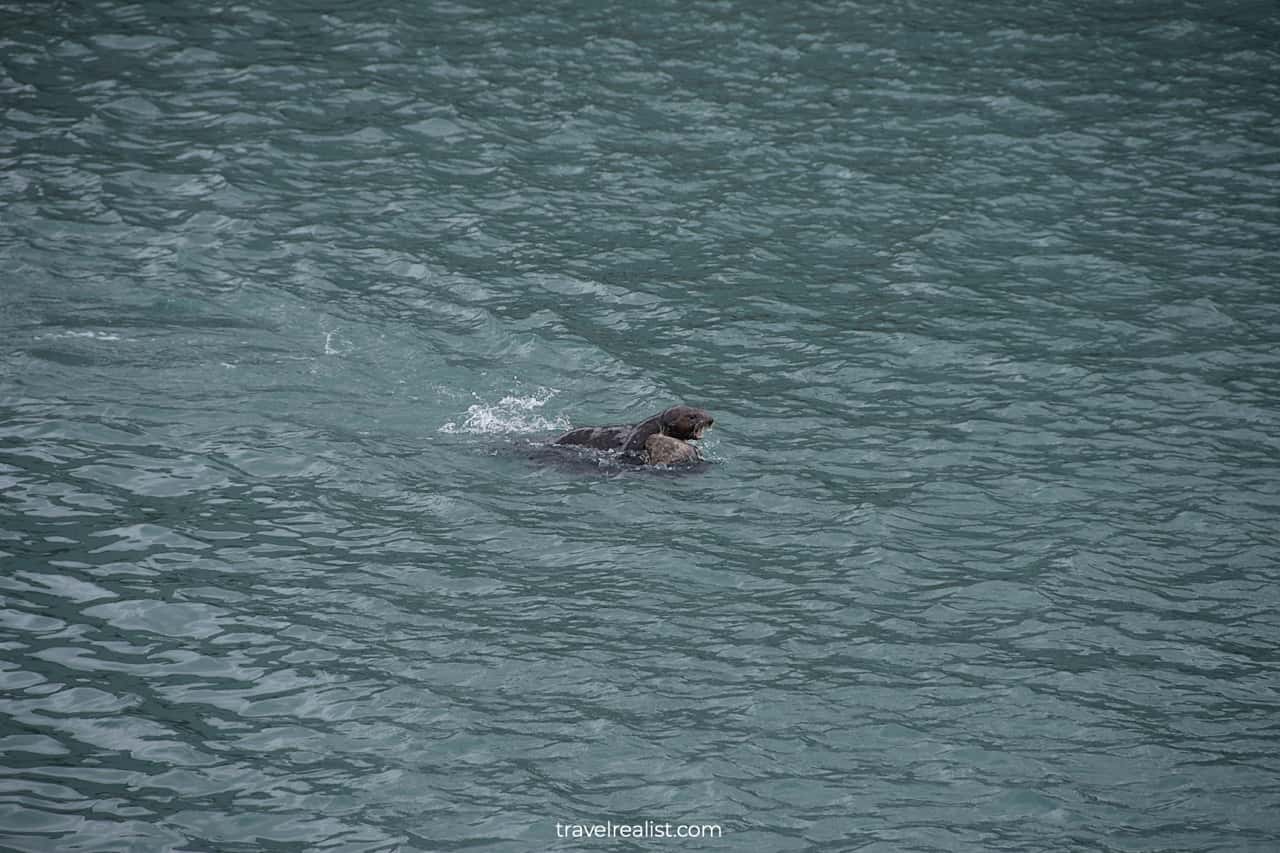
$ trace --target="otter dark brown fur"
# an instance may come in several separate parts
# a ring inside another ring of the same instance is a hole
[[[638,424],[579,428],[565,433],[555,440],[555,444],[583,446],[601,450],[613,450],[642,462],[650,462],[649,440],[655,436],[665,436],[684,445],[698,458],[697,449],[685,443],[700,439],[704,431],[712,426],[714,420],[708,412],[691,406],[676,405]],[[663,458],[688,457],[689,452],[667,442],[657,442],[657,452]],[[681,458],[675,461],[695,461],[690,458]],[[672,464],[670,461],[650,464]]]

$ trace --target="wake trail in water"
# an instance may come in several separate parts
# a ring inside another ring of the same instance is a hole
[[[509,434],[560,431],[569,429],[569,422],[561,415],[551,420],[539,412],[547,402],[558,393],[557,389],[540,387],[532,394],[527,396],[507,395],[495,403],[482,402],[469,406],[460,423],[450,421],[441,426],[438,431],[447,434]]]

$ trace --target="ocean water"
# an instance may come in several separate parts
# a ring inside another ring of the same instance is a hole
[[[830,851],[1270,851],[1280,847],[1280,17],[1275,2],[713,2],[2,2],[0,26],[0,847],[22,851],[531,851],[548,849]],[[570,426],[637,421],[677,401],[714,413],[701,469],[654,471],[547,452],[544,442]]]

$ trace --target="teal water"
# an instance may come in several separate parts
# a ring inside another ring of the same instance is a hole
[[[716,849],[775,851],[1273,851],[1280,840],[1280,61],[1280,11],[1274,3],[560,3],[6,3],[0,17],[0,846],[29,851]],[[715,414],[704,471],[654,473],[548,459],[537,445],[568,426],[636,420],[681,400]],[[557,823],[718,824],[718,839],[559,839]]]

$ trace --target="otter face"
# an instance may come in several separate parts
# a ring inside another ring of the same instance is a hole
[[[701,438],[704,431],[713,425],[714,420],[710,414],[704,410],[688,406],[680,405],[666,410],[661,415],[662,432],[666,435],[682,440],[696,440]]]

